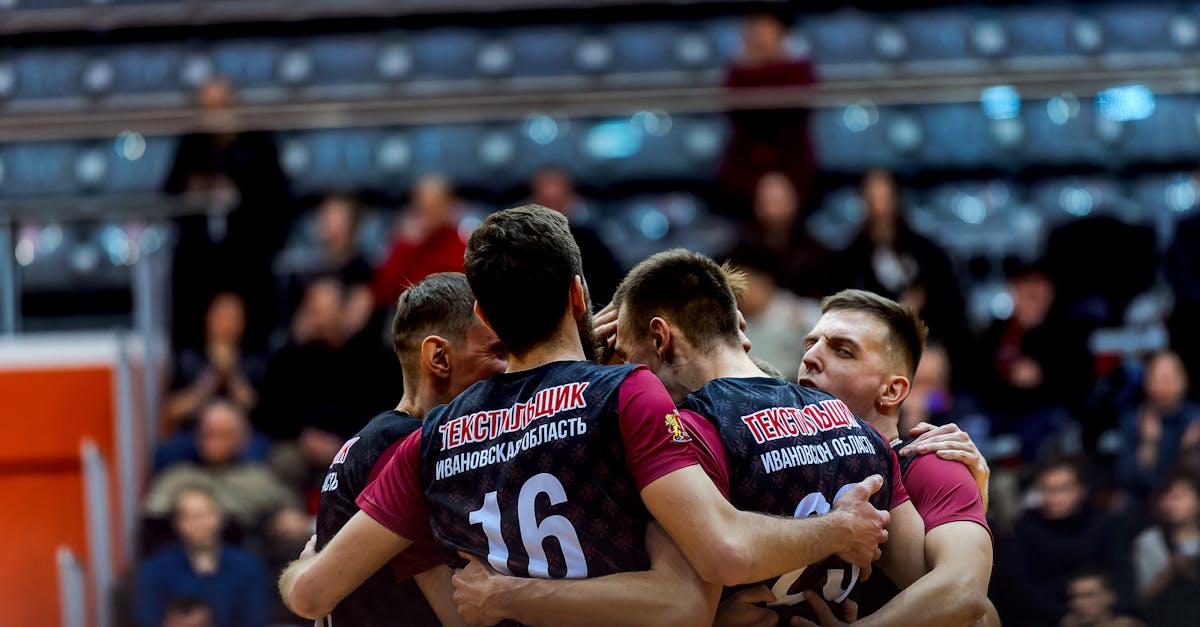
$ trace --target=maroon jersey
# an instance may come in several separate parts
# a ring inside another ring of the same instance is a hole
[[[584,578],[650,567],[643,540],[649,515],[640,498],[640,490],[663,475],[697,463],[695,452],[662,383],[643,367],[622,366],[606,367],[584,362],[556,362],[526,371],[502,374],[470,387],[448,405],[436,408],[425,419],[420,441],[405,440],[391,464],[358,500],[364,512],[399,534],[412,540],[431,530],[450,565],[463,565],[458,550],[485,559],[500,572],[521,576]]]
[[[730,500],[738,509],[776,515],[802,517],[827,513],[841,492],[876,473],[884,477],[884,486],[869,499],[876,508],[890,510],[907,500],[895,456],[885,439],[869,424],[854,416],[842,402],[823,392],[773,378],[715,378],[690,396],[683,406],[707,418],[718,432],[727,456]],[[799,592],[807,588],[822,591],[827,599],[841,602],[854,587],[858,578],[853,569],[835,557],[820,566],[784,575],[771,583],[781,606],[797,602]]]

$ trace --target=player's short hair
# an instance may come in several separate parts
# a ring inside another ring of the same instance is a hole
[[[473,232],[465,252],[465,273],[474,296],[494,331],[512,354],[523,355],[537,344],[550,338],[558,327],[568,307],[571,287],[576,276],[583,277],[581,254],[563,214],[542,206],[531,204],[490,214]]]
[[[626,310],[623,314],[635,340],[642,340],[647,334],[650,321],[659,315],[671,321],[698,350],[707,351],[722,343],[738,344],[737,302],[728,277],[741,275],[731,268],[723,268],[706,256],[684,249],[673,249],[650,256],[633,268],[617,289],[613,302]]]
[[[406,289],[398,299],[396,312],[392,322],[391,332],[393,349],[407,377],[414,376],[418,352],[424,339],[433,334],[456,343],[463,341],[467,332],[477,319],[474,314],[473,307],[475,298],[464,274],[453,272],[432,274]]]
[[[847,289],[825,298],[822,302],[822,314],[832,311],[857,311],[865,313],[882,323],[887,330],[887,341],[889,350],[898,361],[897,365],[902,367],[909,378],[913,378],[925,347],[929,328],[915,312],[892,300],[868,291],[853,289]]]

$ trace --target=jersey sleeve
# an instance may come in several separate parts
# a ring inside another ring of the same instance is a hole
[[[397,535],[414,541],[431,535],[428,512],[420,484],[419,473],[421,431],[415,431],[402,441],[395,454],[374,480],[370,482],[356,500],[358,507],[369,516]]]
[[[729,465],[727,454],[718,429],[714,424],[697,413],[687,410],[681,410],[680,414],[688,434],[692,437],[696,455],[701,466],[726,498],[730,498],[730,488]]]
[[[894,509],[910,499],[910,495],[906,488],[904,479],[897,455],[894,450],[889,447],[891,473],[892,493],[892,498],[889,506],[889,510]]]
[[[918,455],[909,465],[905,479],[908,491],[918,512],[924,521],[926,533],[943,524],[958,521],[968,521],[977,523],[989,531],[978,488],[967,469],[961,463],[941,459],[934,454]]]
[[[698,464],[697,456],[690,437],[669,394],[654,374],[642,367],[630,373],[621,384],[618,395],[618,405],[620,432],[626,450],[626,462],[639,490],[665,475],[685,467]]]

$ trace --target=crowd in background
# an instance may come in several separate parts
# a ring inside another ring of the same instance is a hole
[[[956,422],[972,435],[993,464],[991,524],[996,546],[991,595],[1005,623],[1016,625],[1136,625],[1135,617],[1152,625],[1200,625],[1200,407],[1189,381],[1200,375],[1200,333],[1193,324],[1200,302],[1200,216],[1183,221],[1161,259],[1150,231],[1103,216],[1077,220],[1051,233],[1039,257],[1008,259],[1004,269],[1012,313],[978,329],[968,322],[963,277],[945,250],[913,229],[907,218],[901,179],[882,169],[862,174],[863,227],[843,250],[828,250],[806,229],[806,217],[822,189],[801,111],[731,112],[732,131],[717,206],[740,224],[732,248],[716,255],[746,271],[749,287],[740,300],[754,354],[793,378],[803,358],[804,337],[820,315],[820,298],[847,287],[872,290],[917,310],[930,327],[931,340],[903,410],[902,425]],[[239,199],[219,229],[206,219],[181,219],[173,275],[173,369],[144,505],[140,564],[126,596],[125,613],[140,625],[303,623],[289,616],[271,591],[271,579],[308,539],[325,470],[346,438],[399,399],[402,379],[386,333],[389,310],[404,287],[436,271],[461,271],[467,231],[452,181],[438,175],[421,178],[390,226],[390,247],[381,259],[369,258],[361,247],[364,206],[355,194],[333,189],[307,215],[299,216],[268,133],[188,136],[182,143],[164,190],[176,194],[229,194]],[[566,164],[536,173],[527,198],[570,216],[595,307],[606,304],[624,272],[597,225],[604,217],[588,211]],[[1091,332],[1123,320],[1130,303],[1165,280],[1176,298],[1168,322],[1172,347],[1113,364],[1089,350]],[[817,79],[807,62],[786,56],[782,23],[757,15],[746,24],[744,56],[728,73],[729,88],[808,85]],[[318,257],[298,264],[280,254],[292,222],[311,218],[319,247]],[[203,87],[201,103],[216,110],[229,104],[231,87],[218,79]]]

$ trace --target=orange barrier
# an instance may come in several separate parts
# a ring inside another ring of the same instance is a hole
[[[140,479],[145,474],[145,420],[132,420],[137,409],[136,376],[122,376],[122,343],[115,334],[21,338],[0,343],[0,398],[5,400],[0,414],[0,494],[5,496],[5,515],[0,516],[0,625],[61,625],[61,602],[55,555],[60,547],[69,548],[90,575],[86,606],[87,624],[104,627],[109,591],[97,592],[96,583],[110,582],[125,565],[126,539],[131,537],[128,504],[122,517],[122,508],[130,495],[140,495]],[[90,513],[80,447],[86,439],[94,442],[106,466],[107,495],[93,495]],[[94,496],[104,496],[108,508],[96,508]],[[89,530],[89,514],[100,515],[100,509],[107,509],[104,519],[93,519]],[[121,472],[121,463],[132,463],[134,472]],[[108,531],[108,547],[96,529]],[[138,485],[124,486],[131,475]],[[134,424],[121,425],[123,414]],[[129,388],[123,397],[119,385]]]

